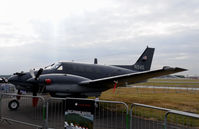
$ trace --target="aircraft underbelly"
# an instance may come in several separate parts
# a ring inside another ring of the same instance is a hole
[[[100,89],[86,87],[80,86],[76,84],[67,84],[69,85],[64,84],[62,85],[50,85],[46,87],[46,91],[48,92],[52,92],[67,93],[81,93],[96,92],[100,92],[104,90],[103,89],[100,91],[98,90]]]
[[[25,83],[19,83],[15,85],[15,87],[17,90],[21,90],[32,91],[32,85]]]

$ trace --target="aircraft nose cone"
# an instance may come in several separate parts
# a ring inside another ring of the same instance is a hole
[[[8,81],[10,83],[15,83],[17,81],[17,77],[18,76],[14,75],[10,77],[9,76]]]

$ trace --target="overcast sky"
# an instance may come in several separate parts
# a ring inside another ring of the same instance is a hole
[[[11,74],[17,71],[29,71],[29,69],[43,67],[59,60],[92,63],[94,58],[97,57],[99,64],[133,64],[144,50],[147,46],[156,48],[152,69],[162,68],[162,66],[170,66],[186,68],[190,70],[181,74],[199,75],[199,0],[0,0],[0,74]]]

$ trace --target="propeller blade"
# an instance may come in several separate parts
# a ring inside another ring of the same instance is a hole
[[[37,96],[37,92],[33,91],[33,95],[34,97],[32,99],[32,106],[35,107],[37,106],[39,98],[34,96]]]
[[[29,71],[31,76],[33,77],[31,78],[35,78],[34,70],[30,69],[30,71]]]
[[[37,96],[37,91],[33,91],[33,96]]]
[[[43,70],[44,69],[40,68],[35,77],[35,80],[37,80],[41,74],[42,74]]]
[[[5,78],[0,78],[0,83],[8,83],[8,80]]]
[[[20,100],[21,96],[20,95],[22,95],[21,91],[19,89],[17,93],[18,95],[17,97],[16,95],[17,100]]]

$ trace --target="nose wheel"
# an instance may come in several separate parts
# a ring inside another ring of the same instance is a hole
[[[13,100],[8,103],[8,108],[13,111],[13,110],[17,110],[19,107],[19,102],[17,100]]]

